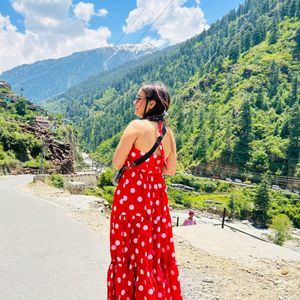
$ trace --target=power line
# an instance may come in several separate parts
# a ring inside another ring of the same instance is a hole
[[[142,15],[143,13],[149,5],[150,4],[152,0],[149,0],[146,4],[143,9],[140,13],[139,15]],[[118,45],[123,38],[125,37],[126,33],[123,33],[123,34],[118,40],[115,45]],[[139,16],[137,16],[134,20],[129,27],[130,28],[134,25],[139,18]]]
[[[165,8],[161,11],[157,17],[146,29],[142,34],[135,42],[136,43],[141,39],[152,26],[160,17],[170,6],[174,1],[175,0],[171,0]]]

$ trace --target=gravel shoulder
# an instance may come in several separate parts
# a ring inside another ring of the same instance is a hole
[[[265,299],[296,300],[300,299],[300,252],[297,245],[291,245],[295,250],[262,241],[228,228],[222,229],[214,224],[220,224],[220,220],[208,215],[196,212],[198,225],[185,227],[181,226],[173,228],[176,251],[176,256],[179,266],[184,300],[216,299]],[[109,243],[109,213],[99,198],[79,195],[71,195],[67,192],[46,185],[39,182],[20,187],[24,192],[50,201],[67,209],[72,216],[80,222],[82,222],[100,234]],[[240,222],[236,222],[229,225],[256,235],[264,236],[265,232],[257,231],[248,224],[244,224]],[[186,211],[178,211],[172,210],[171,215],[180,217],[181,222],[186,215]]]

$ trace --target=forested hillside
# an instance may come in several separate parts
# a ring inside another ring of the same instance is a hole
[[[218,176],[222,174],[238,174],[242,177],[253,177],[257,174],[269,172],[273,174],[287,176],[300,176],[300,109],[298,84],[300,68],[300,0],[248,0],[235,11],[233,10],[211,26],[209,30],[177,46],[148,57],[127,72],[123,68],[120,77],[117,69],[102,76],[100,86],[96,88],[97,80],[93,80],[93,95],[85,91],[87,98],[82,92],[77,99],[74,92],[71,99],[66,94],[50,104],[53,106],[60,105],[67,117],[80,127],[82,145],[91,151],[95,151],[99,160],[109,164],[121,130],[133,118],[132,101],[140,85],[144,82],[162,80],[171,90],[173,103],[168,124],[175,129],[178,149],[179,170],[187,170],[197,174],[209,174]],[[109,82],[109,78],[116,79]]]

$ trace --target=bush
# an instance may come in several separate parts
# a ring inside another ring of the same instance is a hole
[[[279,245],[283,245],[286,239],[290,238],[289,231],[292,227],[292,223],[287,216],[283,214],[278,214],[280,215],[275,216],[272,218],[272,222],[270,226],[270,228],[274,230],[275,232],[275,234],[273,238],[275,244]]]
[[[114,172],[111,168],[107,168],[104,172],[100,174],[98,181],[98,186],[102,188],[106,186],[113,186],[112,179]]]
[[[211,182],[206,182],[203,186],[203,190],[207,193],[214,193],[212,192],[216,191],[217,188],[215,183]]]
[[[57,188],[63,188],[64,186],[64,179],[63,175],[59,174],[54,174],[50,176],[50,181],[53,186]]]

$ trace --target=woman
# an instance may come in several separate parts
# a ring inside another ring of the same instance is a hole
[[[178,269],[176,263],[172,230],[172,222],[170,217],[166,187],[163,174],[174,175],[176,167],[176,146],[174,136],[171,130],[167,127],[167,132],[159,146],[151,156],[141,164],[126,169],[116,189],[112,206],[110,236],[111,263],[109,267],[107,276],[108,300],[151,300],[155,299],[172,300],[182,300]],[[119,170],[124,164],[128,166],[149,151],[162,133],[164,118],[170,104],[170,98],[167,90],[163,85],[157,83],[141,86],[134,102],[135,114],[142,120],[134,120],[126,128],[116,149],[113,159],[113,166]]]

